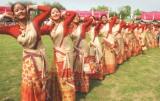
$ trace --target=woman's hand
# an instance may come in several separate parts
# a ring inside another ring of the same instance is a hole
[[[0,19],[5,18],[3,17],[7,17],[11,19],[14,19],[14,17],[12,12],[6,12],[4,13],[3,13],[1,18]]]
[[[61,17],[64,18],[68,15],[67,14],[66,12],[68,11],[65,10],[61,12]]]
[[[33,10],[37,10],[38,6],[39,5],[27,5],[27,12],[29,12]]]

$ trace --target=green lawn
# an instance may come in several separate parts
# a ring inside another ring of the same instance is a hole
[[[159,65],[160,57],[160,48],[155,48],[157,49],[152,49],[145,51],[145,54],[137,56],[138,57],[133,57],[119,67],[119,69],[115,74],[106,76],[105,80],[103,81],[92,81],[91,84],[91,88],[90,92],[86,95],[78,93],[77,94],[77,101],[160,101],[160,63]],[[20,90],[21,72],[22,47],[16,42],[16,40],[10,37],[1,35],[0,38],[0,101],[19,101]],[[43,40],[47,50],[47,55],[49,63],[50,64],[51,64],[52,56],[52,44],[49,37],[44,37]]]

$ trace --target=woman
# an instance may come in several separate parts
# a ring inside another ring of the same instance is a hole
[[[51,97],[52,95],[52,100],[65,101],[74,101],[75,99],[75,89],[73,71],[73,50],[74,52],[73,44],[70,32],[71,28],[70,27],[72,21],[76,14],[75,12],[71,11],[69,11],[65,12],[64,19],[62,19],[60,10],[59,10],[56,8],[52,8],[51,13],[50,20],[47,25],[42,26],[41,29],[42,33],[49,33],[54,45],[53,44],[54,53],[53,51],[54,56],[54,60],[53,64],[57,65],[56,66],[56,72],[57,83],[53,88],[52,90],[56,89],[56,91],[53,91]],[[56,95],[53,94],[56,93]],[[59,89],[58,87],[59,85]]]
[[[88,42],[89,46],[89,50],[88,59],[90,65],[91,71],[89,74],[90,78],[92,79],[96,79],[103,80],[104,78],[103,70],[102,61],[102,49],[100,41],[98,37],[99,32],[96,30],[99,30],[100,24],[101,23],[97,23],[96,18],[92,16],[90,16],[91,20],[92,18],[93,20],[90,26],[89,25],[89,29],[86,33],[86,38]]]
[[[1,35],[3,33],[11,36],[15,38],[23,47],[23,60],[22,73],[21,92],[21,101],[46,101],[47,99],[46,78],[47,80],[47,68],[45,58],[45,52],[41,39],[40,34],[40,30],[39,32],[41,22],[46,18],[50,11],[50,7],[42,6],[28,6],[28,8],[25,4],[18,2],[14,4],[13,4],[11,8],[14,17],[16,21],[16,25],[4,26],[0,27],[0,31]],[[28,10],[30,10],[31,9],[37,9],[43,12],[37,16],[31,21],[29,18],[30,14],[29,16]]]
[[[92,22],[92,19],[87,18],[89,17],[84,18],[84,21],[82,22],[80,22],[80,18],[78,14],[77,14],[74,19],[72,23],[72,30],[71,32],[74,45],[74,57],[73,61],[74,60],[73,64],[74,68],[74,73],[75,81],[76,91],[82,92],[83,93],[87,93],[89,90],[89,78],[86,71],[85,72],[85,68],[84,68],[87,63],[86,62],[88,54],[89,48],[89,44],[88,44],[86,39],[85,37],[85,33]]]
[[[147,43],[149,48],[154,48],[155,46],[155,38],[153,32],[152,28],[153,30],[153,26],[152,25],[148,25],[148,29],[147,27],[148,31],[147,38]]]
[[[125,47],[125,42],[123,37],[125,33],[124,31],[126,26],[126,22],[122,20],[120,23],[120,28],[119,29],[117,38],[119,39],[118,42],[119,42],[120,54],[119,56],[121,57],[118,59],[119,63],[120,64],[126,60]],[[118,62],[117,61],[117,63],[118,63]]]
[[[159,27],[155,29],[158,31],[155,31],[156,43],[157,41],[156,45],[157,43],[157,47],[160,47],[160,28]]]
[[[132,56],[133,46],[133,41],[134,35],[132,29],[132,24],[130,23],[129,22],[126,26],[126,27],[125,31],[126,29],[124,37],[125,45],[125,51],[127,54],[127,58],[130,58]]]
[[[102,50],[101,49],[103,55],[104,53],[104,49],[103,40],[106,36],[106,34],[109,30],[109,25],[108,20],[106,15],[102,15],[100,19],[102,21],[99,22],[99,26],[98,24],[96,29],[95,27],[96,31],[95,29],[95,34],[97,34],[98,38],[99,39]],[[104,58],[106,57],[102,56],[101,58],[101,62],[103,70],[103,73],[104,75],[107,74],[107,67],[105,65],[104,61],[105,59]]]
[[[138,23],[134,31],[136,42],[135,54],[137,55],[141,53],[140,39],[139,26],[139,25]]]
[[[137,23],[136,25],[133,21],[132,24],[131,24],[129,29],[130,31],[130,36],[129,34],[130,39],[128,40],[130,40],[129,44],[130,42],[131,52],[132,52],[132,56],[134,56],[138,55],[138,42],[136,38],[136,36],[135,29],[136,31]]]
[[[141,41],[141,35],[142,31],[140,27],[141,27],[141,24],[137,24],[136,28],[134,30],[135,37],[136,41],[135,40],[136,44],[135,53],[137,55],[141,53],[142,52]]]
[[[157,30],[155,24],[154,24],[150,27],[152,27],[151,30],[151,31],[153,38],[153,47],[156,48],[157,46],[157,42],[156,38]]]
[[[143,51],[146,50],[147,50],[147,45],[146,40],[147,42],[146,37],[147,32],[146,34],[147,31],[146,28],[146,24],[141,24],[140,29],[141,34],[140,35],[140,43]]]
[[[117,45],[115,53],[116,53],[116,58],[117,64],[122,64],[123,63],[124,49],[124,41],[122,36],[121,31],[125,24],[124,23],[126,22],[121,21],[121,22],[117,20],[115,25],[114,25],[112,34],[116,35],[115,36],[115,40]]]
[[[106,69],[107,74],[111,74],[115,72],[116,70],[117,64],[116,64],[115,49],[116,46],[115,41],[115,35],[113,35],[112,30],[113,27],[116,22],[117,18],[118,17],[112,17],[111,21],[109,23],[109,29],[107,33],[106,31],[106,35],[104,39],[103,38],[104,42],[104,53],[105,59],[104,57],[105,61],[105,64],[107,68]]]

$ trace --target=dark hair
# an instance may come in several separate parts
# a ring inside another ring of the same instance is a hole
[[[78,16],[79,20],[81,20],[80,17],[80,16],[77,12],[76,15],[74,18],[77,16]]]
[[[91,18],[92,17],[95,21],[96,19],[96,17],[92,15],[88,16]]]
[[[102,19],[103,16],[107,18],[107,15],[103,15],[105,14],[101,15],[100,19]]]
[[[62,11],[57,7],[52,7],[53,10],[54,8],[58,10],[60,12]]]
[[[11,6],[11,10],[13,13],[14,15],[14,7],[18,4],[22,5],[24,8],[27,8],[27,5],[21,2],[15,2],[17,3],[13,3]]]
[[[60,13],[61,15],[61,10],[60,9],[56,7],[52,7],[51,11],[54,9],[57,9]],[[60,18],[63,19],[64,19],[64,16],[60,15]],[[51,12],[49,13],[51,14]]]

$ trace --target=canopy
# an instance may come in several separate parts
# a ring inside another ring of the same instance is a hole
[[[107,15],[107,12],[101,11],[76,11],[80,16],[85,17],[93,15],[94,16],[97,18],[101,17],[103,15]]]
[[[144,12],[142,11],[141,15],[141,19],[146,20],[160,20],[160,12],[156,11],[150,12]]]
[[[10,7],[8,7],[0,6],[0,13],[8,12],[11,11]]]

